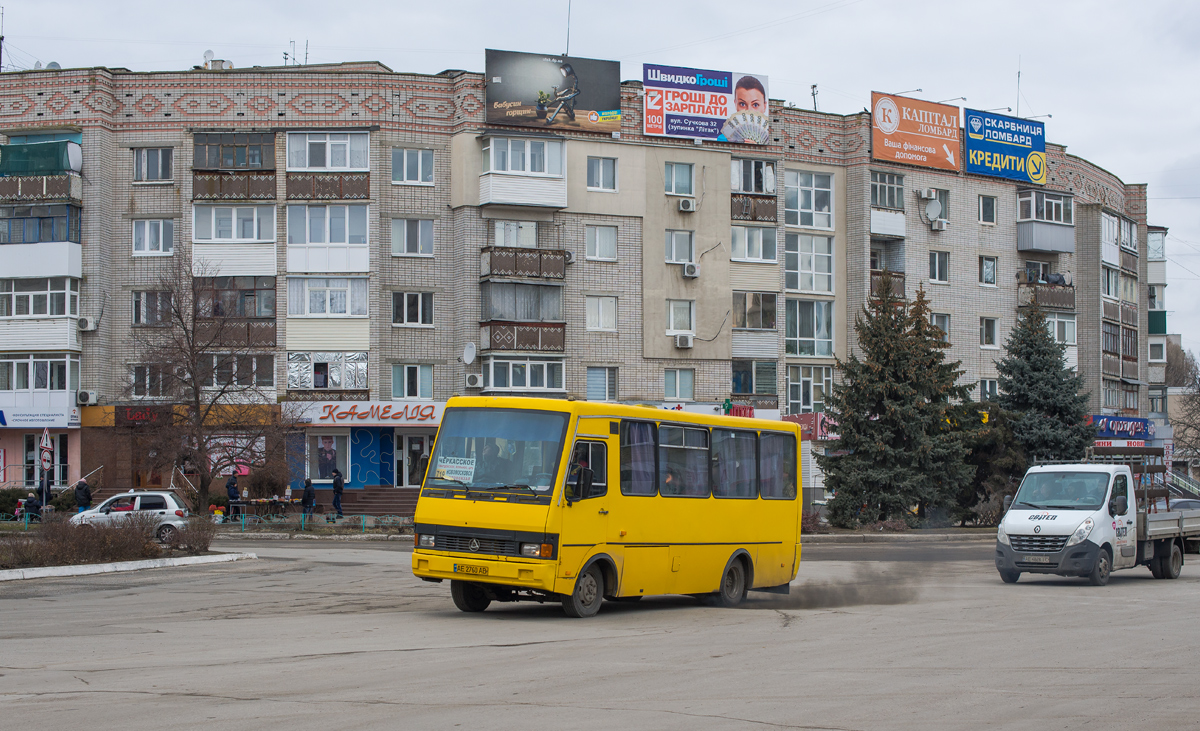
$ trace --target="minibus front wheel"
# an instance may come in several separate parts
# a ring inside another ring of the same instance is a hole
[[[451,580],[451,592],[454,603],[459,610],[471,613],[485,611],[492,601],[482,587],[475,583],[458,580]]]
[[[571,594],[562,596],[562,606],[567,616],[577,618],[591,617],[597,614],[603,601],[604,587],[604,577],[599,565],[594,563],[579,575]]]

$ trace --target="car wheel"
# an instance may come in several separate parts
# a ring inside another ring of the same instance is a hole
[[[158,529],[156,538],[159,542],[168,544],[172,543],[177,539],[179,532],[175,526],[169,524],[165,524]]]
[[[1003,582],[1007,584],[1012,584],[1017,582],[1021,576],[1021,572],[1017,571],[1005,571],[1003,570],[999,572]]]
[[[1171,546],[1171,550],[1168,556],[1163,557],[1161,562],[1162,578],[1170,580],[1176,579],[1180,575],[1183,563],[1183,555],[1178,543],[1173,542]]]
[[[603,601],[604,585],[604,578],[599,566],[594,564],[585,571],[579,575],[571,594],[563,597],[562,604],[564,611],[569,617],[578,618],[584,618],[594,616],[598,612]]]
[[[451,580],[451,594],[455,605],[460,611],[471,613],[481,612],[487,609],[491,602],[483,588],[475,583],[457,580]]]
[[[722,578],[720,588],[717,594],[717,603],[724,607],[734,607],[742,601],[746,593],[746,575],[745,566],[740,558],[734,558],[728,565]]]
[[[1103,586],[1107,584],[1111,573],[1111,559],[1107,550],[1102,549],[1088,578],[1093,586]]]

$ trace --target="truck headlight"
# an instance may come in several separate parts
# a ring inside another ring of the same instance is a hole
[[[1009,538],[1003,527],[1002,523],[998,528],[997,536],[997,540],[1001,543],[1005,545],[1011,545]]]
[[[430,534],[420,534],[417,543],[418,547],[431,548],[435,547],[435,536]]]
[[[1082,522],[1071,536],[1066,545],[1069,547],[1082,542],[1088,538],[1095,522],[1090,517]]]

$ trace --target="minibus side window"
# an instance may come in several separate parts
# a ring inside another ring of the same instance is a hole
[[[762,432],[759,439],[759,487],[761,496],[766,499],[786,499],[791,500],[796,498],[796,446],[794,434]]]
[[[655,479],[656,471],[656,425],[652,423],[629,421],[623,421],[621,425],[620,468],[621,493],[627,495],[653,496],[657,492]]]
[[[580,441],[576,444],[568,477],[567,483],[573,486],[578,484],[579,475],[582,469],[591,469],[593,473],[593,479],[590,491],[586,497],[591,498],[605,496],[607,489],[607,482],[606,478],[607,468],[607,451],[605,443]]]
[[[711,467],[713,496],[719,498],[754,498],[757,494],[757,446],[755,433],[720,429],[713,429],[712,434]]]
[[[663,424],[659,426],[659,493],[663,496],[676,497],[708,497],[710,493],[709,480],[709,432],[702,428],[688,428]]]

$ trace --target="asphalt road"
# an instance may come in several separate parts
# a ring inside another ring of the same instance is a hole
[[[394,545],[237,541],[220,548],[257,551],[262,559],[231,564],[0,584],[0,717],[5,728],[398,729],[885,729],[1043,728],[1180,729],[1200,727],[1200,705],[1192,673],[1200,642],[1193,620],[1200,597],[1200,569],[1187,565],[1179,581],[1153,581],[1145,569],[1116,573],[1108,587],[1094,588],[1079,580],[1023,577],[1017,585],[1002,585],[992,565],[990,544],[808,546],[791,597],[754,594],[744,609],[722,610],[672,596],[606,607],[592,620],[567,620],[557,605],[497,605],[480,616],[456,612],[446,586],[413,579],[406,547]]]

